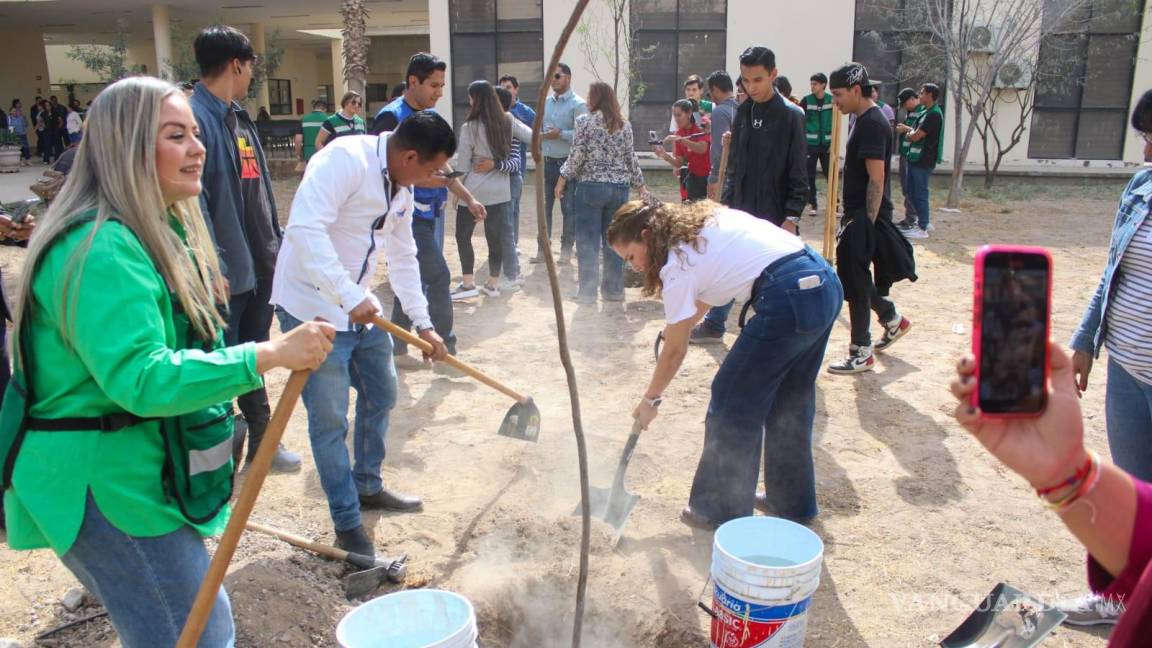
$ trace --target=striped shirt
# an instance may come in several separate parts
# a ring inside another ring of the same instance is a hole
[[[1142,382],[1152,385],[1152,218],[1146,217],[1125,250],[1121,259],[1106,313],[1106,330],[1105,345],[1111,357],[1129,373]]]

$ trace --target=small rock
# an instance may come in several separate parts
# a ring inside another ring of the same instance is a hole
[[[72,588],[62,597],[61,602],[62,606],[69,612],[75,612],[83,606],[85,595],[84,590],[80,588]]]
[[[6,638],[0,638],[0,648],[21,648],[21,644],[14,639]]]

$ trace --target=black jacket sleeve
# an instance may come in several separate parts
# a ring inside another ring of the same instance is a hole
[[[394,113],[387,112],[380,115],[374,120],[369,132],[375,135],[385,132],[390,132],[395,130],[399,123]]]
[[[786,217],[799,217],[803,212],[808,198],[807,155],[807,146],[804,119],[804,114],[789,108],[790,120],[789,144],[787,193],[783,202]]]

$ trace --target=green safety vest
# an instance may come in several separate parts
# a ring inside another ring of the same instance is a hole
[[[913,129],[917,127],[925,109],[922,105],[918,105],[915,110],[907,112],[903,124]],[[904,133],[898,134],[899,154],[906,157],[908,153],[911,144]]]
[[[339,112],[328,117],[325,121],[329,126],[332,133],[328,141],[347,135],[365,134],[367,132],[365,120],[356,114],[350,124]]]
[[[322,111],[315,111],[303,117],[301,124],[302,128],[303,145],[302,150],[304,162],[306,162],[316,153],[315,142],[325,120],[329,118],[328,114]]]
[[[906,156],[909,162],[916,163],[920,161],[923,155],[923,140],[916,142],[910,142]],[[943,125],[943,114],[938,104],[925,111],[921,111],[920,116],[915,126],[918,130],[920,124],[927,115],[934,113],[940,116],[941,120],[941,125]],[[940,153],[938,144],[938,159],[941,152]]]
[[[833,116],[833,102],[830,93],[826,93],[823,104],[819,105],[814,93],[803,98],[802,105],[805,111],[805,125],[807,145],[811,147],[826,147],[830,145]]]

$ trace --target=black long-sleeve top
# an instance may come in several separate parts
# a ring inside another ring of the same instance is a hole
[[[779,225],[789,216],[800,217],[807,201],[808,183],[806,167],[807,159],[807,145],[805,137],[804,113],[791,106],[777,93],[768,101],[760,104],[748,99],[740,105],[733,123],[726,178],[721,197],[723,203]]]

